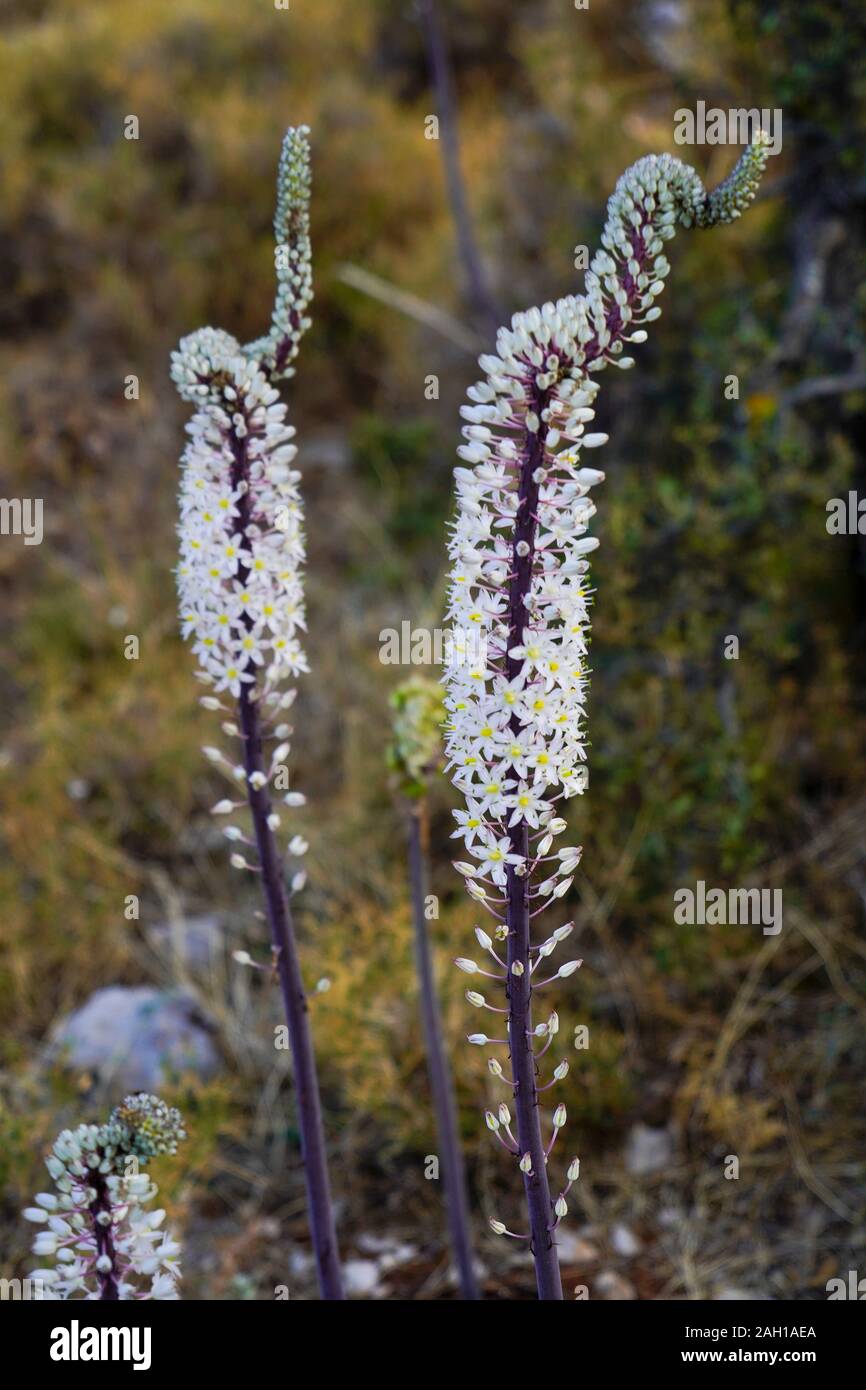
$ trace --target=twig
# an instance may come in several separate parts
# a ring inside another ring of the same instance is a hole
[[[424,25],[431,75],[438,105],[442,157],[452,214],[455,225],[459,255],[462,263],[469,301],[488,334],[495,332],[503,316],[490,291],[475,238],[461,169],[456,104],[448,51],[436,0],[418,0]]]
[[[344,263],[337,268],[336,277],[340,281],[414,320],[423,324],[474,357],[483,348],[483,341],[461,322],[447,313],[410,292],[398,288],[371,272],[351,263]]]

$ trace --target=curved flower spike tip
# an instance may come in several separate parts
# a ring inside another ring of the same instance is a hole
[[[265,336],[243,346],[226,331],[205,327],[185,337],[172,355],[171,376],[182,398],[195,404],[220,402],[223,386],[250,366],[270,383],[291,376],[301,338],[312,322],[307,312],[313,297],[309,211],[311,185],[309,127],[288,128],[283,142],[277,177],[277,201],[274,222],[277,289],[270,330]]]
[[[538,944],[530,936],[530,920],[568,893],[582,852],[579,846],[553,847],[568,825],[561,815],[564,803],[587,789],[585,705],[589,684],[589,555],[600,543],[587,532],[597,509],[589,494],[606,476],[584,456],[607,442],[606,434],[588,432],[599,387],[596,375],[610,365],[626,370],[635,364],[623,348],[645,342],[670,265],[663,251],[679,225],[705,227],[734,221],[754,198],[770,149],[762,131],[721,186],[709,195],[695,171],[670,155],[643,157],[621,177],[609,202],[601,245],[586,275],[586,292],[516,314],[497,334],[496,353],[479,358],[484,377],[469,389],[456,477],[457,511],[450,537],[449,621],[453,625],[445,674],[447,767],[467,806],[454,812],[468,859],[457,864],[470,895],[493,920],[495,940],[479,926],[475,934],[501,970],[509,1020],[508,1045],[518,1132],[506,1142],[523,1176],[540,1297],[562,1298],[553,1232],[564,1210],[564,1191],[552,1201],[546,1160],[565,1119],[564,1107],[555,1109],[549,1144],[543,1138],[536,1065],[558,1031],[558,1015],[532,1025],[532,991],[572,973],[580,963],[567,962],[545,980],[547,958],[572,929],[562,926]],[[469,991],[474,1007],[492,1008],[480,993]],[[487,1046],[486,1033],[469,1040]],[[565,1074],[556,1068],[550,1086]]]
[[[274,224],[277,291],[270,332],[263,338],[245,346],[244,353],[260,360],[271,380],[293,375],[291,364],[297,355],[299,342],[311,323],[306,311],[313,298],[309,211],[311,185],[309,127],[301,126],[287,130],[283,143],[277,177],[277,201]]]

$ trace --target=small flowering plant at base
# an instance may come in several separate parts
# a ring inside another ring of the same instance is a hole
[[[423,676],[413,676],[392,691],[389,702],[392,713],[392,735],[386,751],[386,760],[398,794],[409,801],[423,800],[427,797],[430,774],[442,756],[442,728],[445,716],[442,692],[439,682]]]
[[[34,1206],[24,1210],[25,1218],[39,1227],[32,1249],[35,1256],[53,1259],[54,1265],[35,1269],[30,1276],[47,1300],[177,1300],[178,1295],[180,1244],[162,1227],[165,1211],[148,1209],[158,1190],[147,1172],[142,1171],[155,1156],[176,1153],[178,1143],[185,1137],[180,1113],[152,1095],[141,1093],[126,1097],[102,1126],[84,1124],[58,1135],[46,1164],[56,1190],[37,1193]]]
[[[201,704],[223,715],[222,732],[237,745],[232,757],[217,747],[205,747],[204,754],[225,776],[232,791],[212,808],[217,817],[250,814],[251,831],[238,822],[226,825],[232,867],[260,875],[272,938],[273,960],[282,991],[292,1055],[313,1241],[323,1298],[343,1298],[307,997],[297,953],[290,899],[306,882],[300,861],[309,846],[300,833],[291,834],[283,851],[277,842],[284,815],[273,806],[271,789],[281,789],[286,812],[304,804],[303,794],[288,790],[286,765],[293,730],[285,720],[296,694],[286,683],[309,669],[300,641],[305,627],[302,570],[305,553],[294,431],[274,382],[291,375],[300,339],[310,322],[307,312],[312,295],[309,208],[310,177],[308,129],[301,127],[287,131],[280,160],[275,220],[277,292],[271,328],[267,335],[243,347],[227,332],[206,327],[184,339],[172,359],[172,377],[182,398],[195,406],[181,470],[178,584],[181,626],[199,663],[198,678],[207,688]],[[287,890],[285,858],[295,861]]]
[[[479,359],[485,377],[470,389],[456,478],[458,508],[450,539],[449,617],[456,633],[477,631],[486,659],[473,663],[454,660],[445,669],[447,766],[466,803],[455,815],[467,856],[456,864],[470,895],[492,920],[475,933],[486,964],[460,957],[457,967],[500,995],[494,1004],[480,988],[467,990],[468,1003],[495,1023],[468,1036],[472,1044],[506,1050],[506,1065],[491,1055],[489,1072],[510,1090],[514,1116],[505,1101],[487,1115],[487,1125],[514,1162],[523,1180],[529,1229],[515,1232],[494,1218],[493,1231],[530,1241],[540,1299],[562,1299],[555,1233],[580,1166],[576,1157],[568,1164],[564,1183],[553,1196],[547,1166],[567,1120],[563,1103],[545,1113],[545,1094],[567,1075],[568,1063],[563,1061],[542,1081],[542,1063],[559,1029],[555,1008],[533,1022],[533,995],[577,971],[581,960],[547,963],[573,929],[567,924],[539,941],[534,922],[545,909],[568,894],[581,856],[580,846],[556,846],[565,829],[564,803],[587,790],[585,708],[588,686],[589,560],[599,540],[587,533],[596,508],[590,496],[605,475],[584,458],[606,443],[607,435],[587,432],[599,387],[596,374],[609,366],[625,369],[635,365],[625,348],[645,342],[670,266],[664,253],[678,226],[707,228],[736,219],[753,199],[768,156],[768,139],[761,131],[723,185],[708,195],[695,171],[669,155],[641,159],[621,177],[609,202],[602,243],[586,276],[586,292],[516,314],[497,336],[496,353]]]

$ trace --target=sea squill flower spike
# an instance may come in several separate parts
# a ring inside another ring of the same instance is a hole
[[[285,761],[290,751],[291,726],[284,721],[296,693],[286,682],[309,670],[299,637],[306,627],[301,570],[305,555],[294,427],[289,425],[274,382],[293,375],[299,341],[310,322],[307,311],[312,296],[309,227],[309,129],[300,126],[286,132],[280,161],[275,222],[277,291],[271,327],[265,336],[243,347],[228,333],[206,327],[184,339],[172,359],[172,377],[182,397],[196,406],[182,463],[180,494],[180,563],[177,570],[182,630],[199,662],[198,678],[209,688],[201,703],[231,716],[222,726],[228,737],[240,739],[240,754],[229,758],[217,747],[204,748],[205,756],[248,801],[253,832],[231,824],[224,829],[228,841],[243,845],[229,856],[233,868],[258,875],[264,895],[288,1027],[314,1252],[322,1298],[344,1298],[330,1191],[317,1072],[282,852],[276,843],[282,817],[274,808],[271,791],[281,785],[287,812],[303,804],[303,794],[287,790]],[[289,859],[300,860],[308,847],[301,834],[293,834],[286,845]],[[217,801],[213,814],[226,816],[238,809],[235,796]],[[300,891],[305,876],[297,863],[291,877],[291,893]]]
[[[550,905],[568,894],[582,852],[576,845],[554,850],[555,839],[565,831],[562,803],[587,789],[584,709],[588,685],[589,556],[600,542],[588,530],[596,509],[590,494],[605,478],[591,460],[608,436],[588,431],[603,368],[635,365],[625,348],[646,341],[646,326],[661,315],[657,302],[670,268],[664,252],[678,225],[706,228],[736,219],[753,199],[767,159],[769,140],[761,131],[720,188],[708,195],[695,171],[669,155],[641,159],[621,177],[609,202],[602,243],[586,276],[586,291],[518,314],[498,334],[495,354],[479,358],[484,378],[470,389],[456,476],[457,514],[451,528],[449,610],[454,655],[445,672],[448,768],[466,803],[455,816],[467,858],[456,864],[471,897],[492,921],[479,938],[506,969],[507,1041],[516,1127],[514,1159],[523,1180],[539,1298],[563,1298],[554,1232],[567,1207],[564,1190],[551,1200],[547,1161],[567,1117],[560,1103],[549,1120],[539,1104],[539,1060],[553,1043],[559,1026],[556,1012],[535,1026],[532,1019],[533,991],[573,973],[580,961],[546,964],[570,927],[537,944],[530,924]],[[468,1041],[485,1049],[498,1041],[478,1031]],[[487,1011],[491,1005],[475,990],[469,1002]],[[481,657],[463,659],[470,648]]]

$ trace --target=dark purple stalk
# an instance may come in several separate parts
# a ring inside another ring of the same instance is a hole
[[[301,972],[290,906],[274,834],[267,822],[272,808],[267,784],[256,788],[249,779],[254,772],[268,778],[263,756],[260,708],[253,694],[255,686],[241,684],[239,709],[249,801],[258,851],[264,895],[289,1034],[312,1240],[321,1295],[324,1300],[336,1301],[345,1299],[330,1189],[321,1104],[309,1016],[309,1008]],[[233,486],[247,480],[247,461],[245,440],[231,433],[231,444],[234,455]],[[251,521],[251,494],[248,489],[240,499],[237,529],[242,534]]]
[[[521,1156],[530,1153],[532,1169],[523,1175],[530,1225],[530,1248],[534,1259],[539,1300],[561,1301],[563,1297],[557,1250],[553,1234],[554,1220],[538,1106],[537,1069],[532,1040],[529,882],[509,867],[507,874],[507,994],[509,1006],[509,1045],[513,1077],[518,1143]],[[542,421],[538,433],[528,435],[519,480],[519,504],[514,536],[512,575],[509,594],[509,648],[522,644],[527,618],[525,600],[530,590],[534,557],[539,486],[531,476],[543,464],[546,427]],[[529,861],[529,827],[524,820],[510,830],[511,851]],[[512,680],[522,667],[519,659],[506,657],[507,679]],[[540,420],[546,401],[543,392],[531,403]],[[515,735],[520,735],[520,720],[514,715],[510,723]],[[516,549],[521,541],[528,545],[528,553],[522,557]],[[522,967],[522,973],[513,974],[514,963]]]
[[[557,1251],[553,1232],[555,1224],[538,1109],[537,1066],[533,1049],[529,882],[509,867],[507,871],[507,994],[509,1005],[509,1044],[513,1075],[519,1154],[531,1156],[531,1172],[523,1174],[530,1226],[530,1246],[535,1262],[538,1295],[541,1300],[561,1301],[563,1296]],[[545,463],[545,442],[549,426],[541,417],[549,401],[546,392],[533,389],[527,407],[540,419],[537,433],[527,433],[518,485],[519,504],[515,528],[509,596],[509,631],[506,651],[522,644],[528,626],[525,600],[530,592],[535,552],[539,487],[532,474]],[[529,861],[529,827],[521,821],[510,831],[511,851]],[[618,304],[613,306],[606,317],[612,340],[621,336],[624,328]],[[646,251],[638,230],[633,239],[633,255],[642,267]],[[506,656],[506,678],[514,680],[521,668],[521,660]],[[588,365],[600,352],[595,338],[585,346],[584,365]],[[637,297],[636,281],[627,273],[624,282],[630,305]],[[518,716],[512,716],[511,729],[517,737],[522,729]],[[525,556],[517,552],[521,541],[529,547]],[[512,966],[516,963],[524,968],[515,976]]]
[[[119,1301],[119,1293],[116,1268],[116,1255],[111,1224],[105,1226],[97,1219],[100,1213],[111,1213],[111,1200],[106,1179],[97,1171],[92,1171],[88,1178],[88,1183],[96,1191],[96,1197],[88,1208],[92,1216],[98,1259],[105,1255],[111,1260],[112,1268],[107,1273],[96,1272],[100,1290],[99,1301]]]
[[[427,893],[427,873],[422,831],[423,806],[413,807],[408,816],[408,849],[417,969],[419,979],[421,1008],[426,1044],[429,1080],[433,1099],[444,1178],[445,1194],[453,1251],[457,1267],[462,1298],[475,1301],[481,1297],[473,1266],[469,1210],[464,1166],[457,1131],[457,1111],[451,1074],[443,1041],[435,981],[424,910]]]

